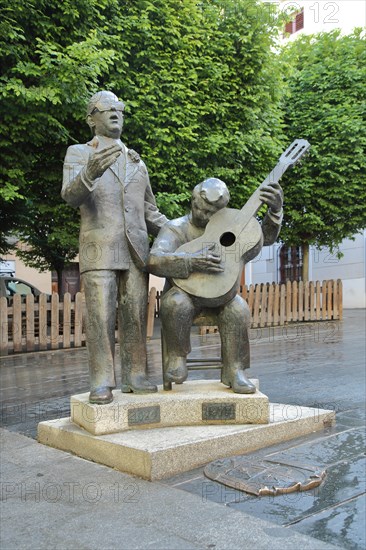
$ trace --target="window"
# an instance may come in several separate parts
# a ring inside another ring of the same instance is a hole
[[[11,282],[8,284],[8,288],[15,294],[19,294],[23,295],[32,294],[32,291],[30,286],[24,283],[18,282]]]
[[[4,280],[6,288],[6,296],[12,296],[16,294],[21,294],[19,295],[25,296],[29,294],[32,294],[36,296],[40,293],[39,290],[24,281],[11,277],[12,278],[6,277],[2,277],[2,280]]]
[[[284,245],[280,249],[280,283],[283,284],[289,281],[300,281],[302,273],[302,260],[303,256],[302,251],[302,247],[297,246],[293,246],[289,247]]]
[[[287,23],[285,27],[285,33],[288,34],[293,34],[300,30],[304,28],[304,9],[300,10],[302,11],[293,14],[292,19],[292,20]]]

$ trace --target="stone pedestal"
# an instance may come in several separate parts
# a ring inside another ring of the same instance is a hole
[[[157,480],[181,473],[203,465],[220,458],[250,453],[255,450],[318,431],[334,423],[335,415],[334,411],[279,404],[271,404],[269,408],[269,423],[265,424],[208,425],[204,420],[201,426],[182,426],[148,429],[131,429],[118,433],[103,435],[94,435],[72,422],[70,418],[59,419],[40,423],[38,429],[38,442],[75,454],[80,457],[150,480]]]
[[[141,395],[123,393],[119,390],[114,391],[114,401],[107,405],[95,405],[88,403],[89,393],[71,396],[71,421],[94,435],[104,435],[134,429],[159,428],[181,426],[240,424],[265,424],[269,422],[269,399],[257,389],[256,393],[245,395],[237,394],[217,381],[196,381],[187,382],[181,385],[173,385],[173,391],[153,393]],[[258,389],[258,380],[251,380],[255,384]]]

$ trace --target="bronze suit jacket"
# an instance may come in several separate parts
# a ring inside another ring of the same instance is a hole
[[[140,269],[145,267],[149,253],[148,232],[155,236],[168,219],[158,211],[150,184],[146,166],[136,153],[127,149],[121,141],[122,152],[117,162],[107,169],[104,174],[90,185],[85,178],[84,170],[90,154],[97,148],[103,149],[112,142],[107,138],[99,137],[86,144],[74,145],[68,148],[64,163],[63,183],[61,195],[72,206],[79,207],[81,216],[79,261],[81,273],[91,270],[108,269],[115,270],[128,269],[131,259]]]

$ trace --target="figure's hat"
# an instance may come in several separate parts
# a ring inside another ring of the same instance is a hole
[[[219,209],[225,207],[228,203],[230,198],[230,194],[228,189],[225,183],[221,180],[217,178],[208,178],[199,184],[197,191],[200,195],[206,202],[215,206]]]

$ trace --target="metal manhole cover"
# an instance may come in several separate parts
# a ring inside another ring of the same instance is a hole
[[[300,491],[307,491],[319,486],[325,478],[326,474],[326,470],[320,470],[309,465],[297,466],[283,464],[273,463],[269,461],[251,461],[246,458],[235,457],[226,459],[217,460],[207,465],[204,469],[205,476],[213,480],[232,488],[243,491],[256,496],[275,496]]]

